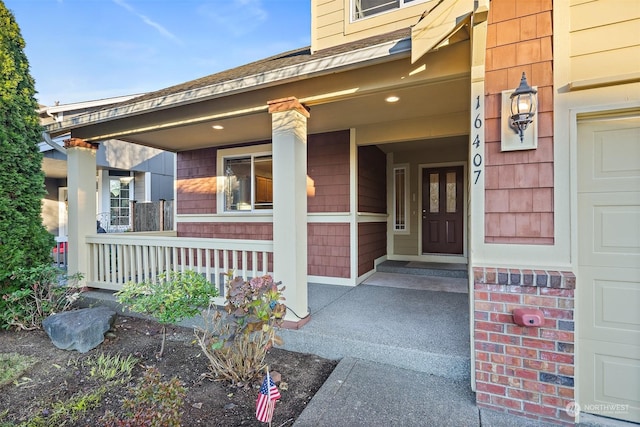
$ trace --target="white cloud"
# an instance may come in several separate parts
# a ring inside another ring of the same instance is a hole
[[[236,37],[250,33],[262,23],[268,19],[268,13],[262,5],[262,0],[234,0],[226,2],[209,2],[203,5],[198,9],[199,13],[212,21],[218,26],[223,28],[232,35]]]
[[[113,0],[113,2],[122,7],[134,15],[138,17],[146,24],[150,26],[156,30],[161,34],[166,37],[176,42],[180,43],[180,39],[160,24],[154,21],[145,15],[138,12],[130,5],[123,0]]]

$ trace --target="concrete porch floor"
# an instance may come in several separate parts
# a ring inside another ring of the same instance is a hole
[[[284,341],[283,348],[293,351],[310,353],[333,359],[351,357],[385,364],[448,378],[469,381],[470,375],[469,299],[466,291],[468,284],[467,279],[419,277],[390,273],[375,273],[360,286],[350,287],[309,283],[309,297],[310,321],[299,330],[284,330],[280,333]]]

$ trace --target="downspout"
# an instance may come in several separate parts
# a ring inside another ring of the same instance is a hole
[[[61,153],[66,154],[66,150],[61,146],[52,140],[49,134],[45,131],[42,132],[42,137],[45,142],[50,146]]]

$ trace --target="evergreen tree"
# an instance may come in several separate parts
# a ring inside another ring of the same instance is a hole
[[[44,175],[41,168],[42,156],[38,148],[42,130],[37,112],[34,81],[30,75],[28,62],[23,50],[26,45],[13,15],[0,0],[0,291],[8,285],[11,273],[21,267],[31,267],[50,262],[50,251],[53,245],[53,236],[49,234],[43,225],[41,214],[42,199],[45,194]]]

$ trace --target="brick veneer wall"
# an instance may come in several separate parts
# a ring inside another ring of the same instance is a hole
[[[308,223],[308,274],[313,275],[331,277],[346,278],[350,278],[350,261],[351,257],[350,246],[350,225],[337,223]]]
[[[313,182],[315,194],[308,197],[307,211],[312,213],[333,212],[349,212],[350,180],[349,176],[350,168],[350,140],[349,131],[338,131],[329,133],[309,135],[308,140],[307,172],[308,176]]]
[[[558,424],[573,424],[573,419],[565,411],[567,404],[574,401],[574,370],[575,366],[574,343],[574,299],[575,277],[572,273],[562,272],[488,268],[474,268],[474,300],[475,322],[474,345],[476,361],[476,399],[479,406]],[[512,314],[513,308],[528,307],[539,309],[544,313],[545,319],[542,327],[521,327],[514,323]]]
[[[485,242],[492,243],[554,244],[553,155],[553,101],[552,0],[492,0],[488,19],[485,86]],[[533,150],[501,152],[501,91],[518,87],[522,72],[526,72],[528,83],[538,88],[538,148]]]

